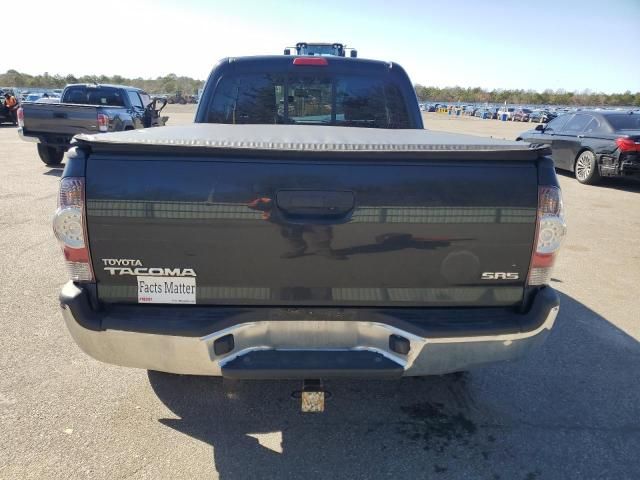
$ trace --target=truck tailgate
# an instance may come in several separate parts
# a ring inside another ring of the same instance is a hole
[[[410,161],[395,153],[384,160],[367,153],[349,159],[328,155],[311,159],[303,153],[266,157],[246,152],[240,157],[216,151],[159,150],[152,152],[128,147],[127,153],[95,144],[86,167],[88,235],[100,300],[107,303],[166,302],[241,305],[394,306],[503,306],[521,303],[535,234],[537,199],[537,161],[513,158],[475,160],[455,152],[450,159],[412,156]],[[181,277],[174,284],[196,285],[193,297],[141,294],[141,285]]]
[[[24,119],[24,128],[26,132],[51,133],[72,136],[79,133],[94,133],[98,131],[97,120],[98,106],[73,104],[31,103],[23,103]]]

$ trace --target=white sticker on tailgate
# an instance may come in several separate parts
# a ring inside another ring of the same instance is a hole
[[[138,303],[145,303],[176,304],[196,304],[196,278],[190,277],[143,276],[137,276],[138,292]]]

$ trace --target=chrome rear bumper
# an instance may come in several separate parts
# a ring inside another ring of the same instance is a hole
[[[370,368],[361,369],[363,377],[376,374],[376,364],[391,366],[394,373],[400,376],[417,376],[450,373],[489,363],[517,358],[542,342],[553,326],[559,309],[557,294],[551,289],[538,294],[531,309],[538,308],[536,327],[525,331],[464,336],[458,331],[450,337],[440,335],[432,337],[421,335],[403,328],[378,321],[324,320],[268,320],[237,323],[201,336],[184,336],[113,329],[87,328],[86,322],[76,317],[86,315],[86,308],[80,310],[74,302],[82,290],[72,283],[67,283],[61,295],[64,319],[73,338],[83,351],[101,361],[118,365],[182,374],[233,376],[241,378],[305,378],[309,376],[300,362],[290,363],[294,356],[289,352],[296,352],[296,359],[306,358],[299,352],[308,352],[310,358],[314,356],[317,367],[317,353],[326,354],[327,366],[312,373],[323,377],[360,375],[349,364],[349,359],[364,356],[342,354],[350,352],[372,352]],[[274,351],[276,360],[282,358],[281,366],[275,369],[249,361],[261,356],[254,352]],[[233,335],[233,348],[227,353],[216,355],[214,345],[217,340],[229,335]],[[410,347],[406,355],[393,350],[390,339],[394,335],[407,340]]]
[[[21,139],[28,142],[36,143],[40,143],[40,142],[39,138],[32,136],[26,135],[23,128],[19,126],[18,130],[18,134]]]

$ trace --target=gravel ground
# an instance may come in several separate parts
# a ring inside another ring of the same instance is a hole
[[[302,415],[289,394],[300,385],[295,382],[232,382],[211,378],[172,376],[104,365],[84,355],[67,335],[57,304],[57,293],[67,278],[50,225],[61,169],[43,166],[32,144],[20,141],[13,127],[0,127],[0,360],[0,479],[99,479],[294,478],[579,479],[591,478],[640,479],[640,346],[638,286],[640,282],[640,183],[614,180],[597,187],[582,186],[568,176],[560,176],[568,213],[569,233],[554,275],[554,286],[561,292],[562,304],[557,325],[544,346],[521,361],[490,366],[467,374],[397,381],[329,381],[326,386],[333,394],[323,415]],[[512,138],[528,126],[469,118],[451,119],[435,114],[426,114],[427,128]],[[193,106],[169,106],[170,124],[190,122]]]

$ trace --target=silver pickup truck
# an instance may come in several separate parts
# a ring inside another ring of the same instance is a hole
[[[56,165],[61,163],[65,152],[69,147],[73,136],[77,134],[120,131],[164,125],[169,117],[161,117],[160,113],[167,101],[163,99],[153,99],[146,93],[138,88],[113,85],[83,84],[73,84],[64,88],[60,103],[23,102],[17,113],[19,127],[18,133],[24,140],[38,142],[37,149],[40,159],[47,165]]]

